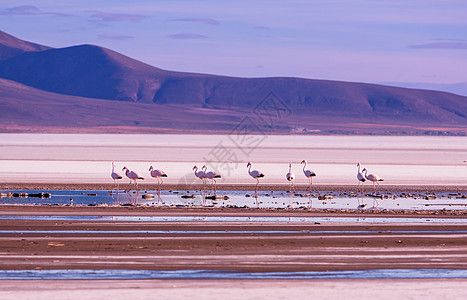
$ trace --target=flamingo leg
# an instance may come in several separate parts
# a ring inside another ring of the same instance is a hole
[[[309,188],[308,188],[310,195],[311,193],[312,179],[313,178],[309,177]]]
[[[157,183],[158,181],[157,190],[158,202],[162,202],[162,200],[160,196],[160,188],[162,187],[160,187],[162,183],[160,182],[160,178],[157,177]]]
[[[131,205],[133,202],[131,192],[130,194],[131,188],[131,178],[127,189],[124,190],[124,191],[127,195]]]
[[[203,179],[203,194],[207,193],[206,192],[206,188],[205,187],[206,183],[206,179]]]
[[[134,204],[137,205],[138,200],[139,196],[139,192],[137,179],[136,181],[135,179],[136,194],[135,200]]]
[[[157,193],[160,198],[160,189],[161,183],[160,182],[160,178],[157,178],[157,184],[158,182],[157,187]]]
[[[217,196],[216,184],[217,184],[216,180],[214,179],[213,178],[214,186],[214,196]]]
[[[257,178],[256,177],[257,183],[255,187],[255,197],[257,197],[257,191],[259,183],[259,179]]]
[[[119,182],[117,179],[117,203],[120,204],[119,197]]]

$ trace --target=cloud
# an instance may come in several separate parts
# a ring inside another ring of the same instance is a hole
[[[467,42],[435,42],[433,43],[421,44],[417,45],[413,45],[408,48],[423,49],[467,49]]]
[[[22,6],[17,6],[8,8],[1,10],[0,11],[0,15],[8,16],[23,15],[43,15],[62,16],[73,16],[69,14],[60,13],[46,12],[41,11],[37,6],[29,5],[20,5]]]
[[[120,14],[114,13],[96,12],[92,12],[94,13],[90,16],[91,18],[91,22],[97,23],[102,22],[130,22],[137,23],[147,18],[148,17],[143,15],[137,14]]]
[[[180,18],[178,19],[173,19],[170,21],[179,22],[189,22],[202,23],[210,25],[218,25],[221,23],[217,20],[208,18]]]
[[[2,15],[32,15],[39,14],[40,10],[35,6],[31,5],[21,5],[23,6],[18,6],[7,8],[3,10],[0,11],[1,16]]]
[[[439,41],[443,41],[458,42],[467,42],[467,39],[459,39],[443,38],[436,38],[438,39],[434,39],[432,40]]]
[[[268,31],[272,29],[270,27],[260,26],[256,26],[252,28],[259,30],[264,30]]]
[[[178,34],[169,35],[166,37],[173,39],[202,39],[207,38],[206,36],[198,34],[188,33],[180,33]]]
[[[125,40],[132,39],[135,37],[126,35],[110,34],[101,34],[97,36],[99,37],[97,38],[104,40]]]

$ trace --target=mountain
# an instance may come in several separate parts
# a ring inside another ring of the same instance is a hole
[[[92,133],[169,133],[196,132],[215,133],[219,131],[228,132],[243,118],[244,112],[232,111],[187,108],[178,106],[103,100],[58,94],[36,89],[10,80],[0,79],[0,132],[28,132],[81,133],[85,132]],[[206,118],[210,122],[205,122]]]
[[[438,84],[434,83],[412,82],[387,82],[382,84],[394,86],[410,88],[417,89],[424,89],[442,91],[456,94],[464,96],[467,96],[467,82],[462,82],[451,84]]]
[[[50,47],[40,45],[33,43],[28,42],[21,40],[2,31],[0,31],[0,60],[7,59],[21,54],[27,52],[43,51],[44,50],[50,49]]]
[[[159,132],[181,132],[185,131],[210,132],[228,132],[246,116],[262,122],[254,129],[271,133],[308,132],[335,133],[422,134],[465,134],[467,126],[467,97],[443,92],[362,83],[282,77],[262,78],[242,78],[167,71],[143,63],[108,49],[91,45],[85,45],[54,49],[22,41],[7,35],[6,43],[0,40],[0,44],[24,51],[0,61],[0,96],[5,104],[7,98],[10,106],[4,106],[3,114],[11,117],[1,120],[0,125],[22,119],[30,126],[42,127],[47,120],[38,117],[38,111],[53,113],[58,109],[71,117],[63,118],[56,117],[52,126],[58,130],[78,128],[120,128],[130,131]],[[109,118],[105,111],[111,112],[124,118]],[[24,115],[34,114],[35,118],[24,119]],[[18,108],[24,101],[29,104],[21,106],[23,110]],[[27,111],[34,104],[35,111]]]

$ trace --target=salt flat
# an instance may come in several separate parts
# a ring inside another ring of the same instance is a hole
[[[149,179],[148,167],[152,165],[166,171],[169,176],[164,182],[171,184],[186,183],[197,183],[192,171],[193,165],[206,165],[224,176],[217,182],[227,184],[251,184],[256,182],[247,174],[246,162],[251,161],[254,169],[258,169],[267,175],[261,180],[266,184],[275,184],[286,183],[285,178],[289,163],[293,164],[297,184],[306,184],[307,180],[303,174],[301,162],[304,158],[309,162],[307,167],[315,171],[318,176],[314,178],[314,184],[340,184],[347,185],[356,183],[356,163],[360,162],[372,172],[379,174],[386,180],[383,184],[400,185],[467,185],[467,137],[411,136],[303,136],[299,135],[275,136],[248,135],[241,137],[234,135],[124,135],[99,134],[95,135],[81,134],[0,134],[0,166],[2,170],[0,177],[0,182],[37,183],[110,183],[110,162],[115,160],[119,169],[126,166],[141,173]]]

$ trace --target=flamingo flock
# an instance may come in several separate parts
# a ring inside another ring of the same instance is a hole
[[[216,179],[222,178],[221,174],[211,170],[209,172],[206,165],[203,165],[200,170],[196,165],[193,168],[194,174],[198,179],[202,180],[203,185],[200,191],[204,199],[206,192],[206,181],[209,180],[211,181],[210,189],[216,198],[217,194]],[[373,194],[376,194],[376,190],[379,186],[379,182],[385,180],[380,176],[373,173],[368,173],[368,169],[362,167],[360,163],[357,163],[357,174],[356,176],[358,181],[357,190],[363,192],[363,188],[364,182],[369,181],[373,182]],[[135,171],[131,170],[125,166],[122,170],[126,176],[130,180],[128,187],[124,192],[129,192],[133,185],[138,195],[138,181],[146,179],[143,176]],[[157,193],[160,201],[160,193],[164,178],[168,175],[163,171],[150,166],[149,168],[150,176],[157,180]],[[249,175],[256,180],[255,191],[255,197],[258,198],[258,189],[261,178],[265,177],[265,174],[258,170],[252,170],[252,163],[248,162],[246,166]],[[308,190],[311,194],[312,188],[312,181],[313,177],[317,176],[315,172],[307,168],[308,160],[302,160],[300,164],[303,164],[303,174],[309,181]],[[288,164],[288,171],[285,176],[287,181],[289,184],[289,193],[296,193],[294,185],[295,175],[292,170],[292,164]],[[114,182],[114,189],[117,189],[117,202],[118,200],[119,181],[124,177],[115,171],[115,162],[112,162],[111,177]],[[136,203],[137,199],[131,202]]]

